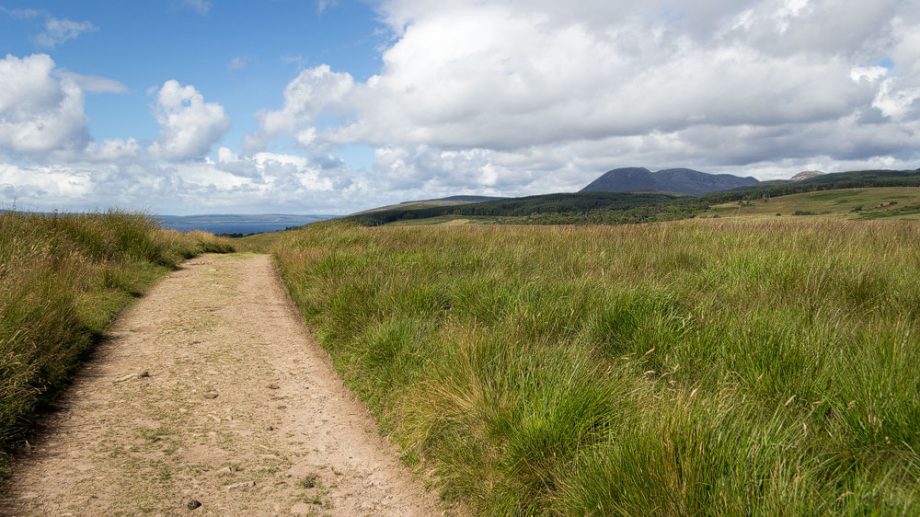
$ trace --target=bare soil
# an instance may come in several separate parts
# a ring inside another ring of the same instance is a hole
[[[280,284],[268,255],[209,255],[188,262],[124,313],[54,413],[48,417],[38,442],[17,461],[0,512],[13,515],[285,515],[439,515],[445,511],[398,459],[398,450],[382,438],[365,408],[337,377],[325,352],[314,342]]]

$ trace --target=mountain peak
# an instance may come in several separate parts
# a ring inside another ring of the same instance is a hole
[[[801,181],[824,175],[827,173],[817,170],[807,170],[798,173],[791,178],[790,177],[790,181]]]
[[[695,195],[703,194],[757,184],[759,180],[749,177],[744,178],[728,174],[711,174],[685,168],[678,168],[668,169],[652,172],[648,168],[636,167],[614,169],[607,172],[580,191],[583,192],[646,192],[653,191],[679,193]]]

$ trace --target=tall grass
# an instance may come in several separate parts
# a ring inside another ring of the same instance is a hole
[[[182,260],[206,251],[225,252],[233,250],[229,241],[203,233],[182,234],[161,229],[148,217],[123,213],[84,215],[34,215],[0,212],[0,474],[8,465],[3,452],[21,438],[31,424],[37,410],[68,382],[75,368],[105,327],[124,306]]]
[[[360,228],[339,223],[318,224],[282,237],[275,251],[285,284],[347,381],[366,400],[386,431],[402,445],[406,461],[433,471],[445,498],[464,501],[476,514],[623,515],[711,515],[920,514],[920,226],[904,222],[748,222],[691,221],[674,223],[609,227],[466,227]]]

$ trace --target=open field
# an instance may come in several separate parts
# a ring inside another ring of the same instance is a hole
[[[645,225],[556,227],[482,225],[366,228],[329,222],[283,234],[275,250],[286,286],[348,384],[358,391],[383,426],[403,447],[406,461],[434,471],[445,498],[464,501],[477,514],[771,515],[864,514],[916,515],[920,510],[920,325],[920,228],[911,222],[778,219],[766,221],[716,219]]]
[[[77,366],[119,311],[182,260],[206,251],[225,252],[233,249],[230,241],[199,232],[187,234],[162,230],[148,217],[118,213],[87,215],[30,215],[2,212],[0,216],[0,472],[7,468],[6,450],[24,435],[31,425],[37,411],[67,384]]]
[[[888,187],[886,188],[865,188],[832,190],[797,194],[779,197],[748,201],[724,203],[712,206],[706,214],[717,214],[723,217],[733,216],[818,215],[825,217],[875,219],[882,218],[915,219],[920,218],[920,187]]]

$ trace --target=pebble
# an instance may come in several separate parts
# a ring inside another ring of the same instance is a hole
[[[243,482],[230,485],[226,486],[226,490],[231,490],[246,489],[251,488],[256,486],[256,481],[246,481],[248,482]]]
[[[195,499],[191,499],[186,505],[189,510],[194,510],[202,506],[202,504],[199,500]]]
[[[209,399],[215,399],[219,397],[218,393],[212,392],[208,392],[203,395],[204,398]]]

